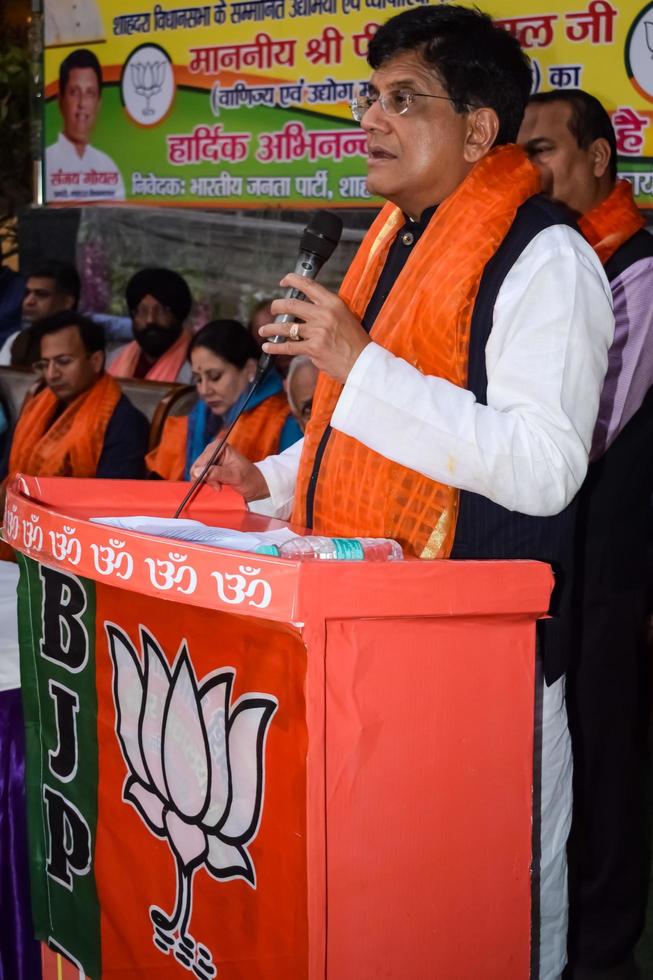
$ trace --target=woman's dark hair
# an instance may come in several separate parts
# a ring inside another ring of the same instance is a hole
[[[259,360],[260,354],[260,349],[249,332],[239,321],[227,319],[210,321],[192,337],[188,351],[188,358],[196,347],[204,347],[211,351],[224,360],[242,370],[249,359]]]
[[[37,352],[41,341],[44,336],[57,333],[66,328],[73,327],[78,329],[83,344],[87,353],[91,354],[97,351],[104,351],[106,347],[104,327],[91,319],[75,311],[60,311],[35,321],[29,329],[34,339],[34,343]]]
[[[597,139],[604,139],[608,142],[610,150],[609,174],[613,183],[617,177],[617,148],[615,132],[609,115],[600,100],[581,89],[557,89],[553,91],[535,94],[529,99],[529,104],[545,104],[561,102],[571,106],[571,114],[568,124],[569,130],[574,137],[579,148],[585,150]]]
[[[470,108],[488,107],[494,109],[499,119],[499,128],[495,146],[516,141],[532,85],[532,74],[529,60],[514,37],[501,27],[495,26],[489,16],[475,9],[448,4],[410,9],[394,17],[380,27],[368,45],[368,62],[375,71],[400,53],[415,52],[433,69],[452,101],[456,111],[461,113]]]

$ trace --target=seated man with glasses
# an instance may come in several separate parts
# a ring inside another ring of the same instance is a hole
[[[533,887],[533,936],[541,980],[559,978],[566,961],[566,844],[571,812],[571,756],[564,703],[564,677],[573,635],[571,588],[576,495],[584,479],[614,325],[608,284],[596,255],[556,205],[539,196],[540,174],[515,142],[532,84],[531,68],[516,39],[478,10],[446,4],[408,9],[380,27],[369,45],[370,95],[355,100],[352,110],[368,137],[368,189],[387,201],[362,243],[337,296],[315,282],[288,275],[281,284],[302,289],[307,299],[276,299],[271,313],[297,317],[301,342],[265,343],[268,354],[306,354],[321,372],[305,439],[282,453],[252,465],[228,447],[209,482],[234,485],[258,512],[288,518],[320,535],[391,537],[400,541],[406,553],[422,558],[540,559],[554,565],[557,582],[551,618],[539,624],[542,673],[536,681],[534,821]],[[262,326],[261,336],[290,335],[290,324]]]
[[[45,383],[44,388],[27,402],[16,424],[9,461],[9,473],[21,472],[29,475],[139,479],[145,476],[144,458],[147,451],[149,423],[122,392],[119,383],[104,371],[105,341],[103,327],[75,312],[63,311],[36,322],[33,327],[41,358],[32,365]]]
[[[115,377],[137,378],[155,381],[191,383],[191,371],[187,356],[191,333],[182,328],[192,306],[192,297],[186,281],[174,271],[160,268],[147,268],[136,273],[126,286],[126,301],[132,320],[134,340],[120,348],[111,355],[107,364],[108,371]]]

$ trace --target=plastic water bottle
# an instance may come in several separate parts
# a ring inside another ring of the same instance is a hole
[[[380,561],[401,560],[404,554],[399,543],[391,539],[377,538],[337,538],[317,536],[296,537],[278,547],[279,556],[296,560],[315,560]]]

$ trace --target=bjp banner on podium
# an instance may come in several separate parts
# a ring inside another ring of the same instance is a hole
[[[537,562],[355,561],[303,562],[171,539],[95,521],[98,515],[126,516],[143,507],[142,482],[55,479],[20,477],[8,490],[3,535],[20,555],[19,617],[33,913],[47,980],[321,980],[471,978],[521,980],[538,974],[538,877],[533,872],[540,834],[540,679],[535,650],[535,622],[547,610],[553,581],[550,567]],[[237,493],[204,488],[189,509],[189,518],[247,532],[270,529],[268,519],[248,513]],[[149,515],[171,515],[184,485],[160,481],[147,489]]]
[[[299,979],[307,974],[305,778],[306,734],[304,696],[305,648],[291,627],[160,600],[123,591],[23,557],[19,602],[22,661],[21,665],[27,739],[27,784],[33,912],[37,937],[59,949],[89,977],[180,977],[180,966],[201,980],[209,980],[226,964],[229,978]]]

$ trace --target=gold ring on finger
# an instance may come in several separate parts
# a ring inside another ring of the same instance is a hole
[[[289,339],[292,341],[299,341],[302,339],[300,333],[300,325],[295,322],[291,324],[289,332]]]

